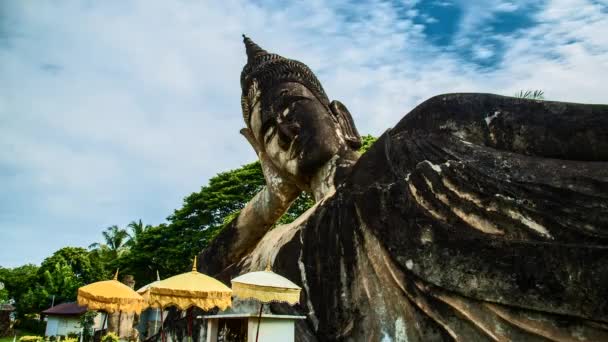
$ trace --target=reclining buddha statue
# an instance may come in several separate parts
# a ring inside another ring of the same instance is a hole
[[[308,318],[297,324],[298,340],[405,341],[608,341],[608,106],[533,100],[478,93],[444,94],[426,100],[383,134],[364,155],[357,153],[362,141],[347,107],[338,101],[330,101],[318,79],[305,64],[270,53],[244,37],[248,62],[241,73],[243,134],[257,152],[267,184],[199,256],[199,270],[227,281],[239,274],[264,269],[269,259],[274,270],[302,286],[301,308]],[[312,194],[316,204],[290,224],[276,226],[276,222],[302,191]]]

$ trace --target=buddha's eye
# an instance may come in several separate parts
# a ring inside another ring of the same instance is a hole
[[[274,128],[271,125],[266,131],[262,131],[264,132],[263,135],[264,144],[268,144],[269,142],[273,137],[276,133],[276,129],[272,129]]]
[[[276,126],[277,122],[275,117],[273,116],[267,116],[262,123],[261,128],[261,135],[263,138],[266,143],[273,136],[275,131],[271,129]]]
[[[279,116],[286,108],[288,108],[290,103],[289,98],[288,96],[280,96],[274,104],[273,109],[274,107],[275,114],[276,112]]]
[[[290,114],[290,112],[294,110],[295,107],[299,102],[311,100],[307,97],[294,95],[287,95],[279,98],[274,108],[277,114],[281,116],[286,117]]]

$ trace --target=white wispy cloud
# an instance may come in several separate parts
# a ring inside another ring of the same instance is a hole
[[[535,25],[505,35],[482,29],[500,13],[516,11],[526,4],[501,1],[441,2],[441,6],[460,6],[463,14],[452,50],[434,46],[425,35],[425,27],[415,19],[420,15],[430,26],[433,15],[420,13],[415,2],[404,3],[398,11],[387,2],[311,1],[286,6],[283,2],[259,4],[248,1],[227,0],[220,2],[36,2],[6,1],[0,4],[0,108],[0,226],[4,249],[0,250],[0,266],[37,262],[65,244],[85,246],[100,238],[100,231],[107,226],[141,218],[147,223],[157,224],[179,206],[183,197],[201,186],[215,173],[252,161],[254,154],[237,132],[242,125],[239,102],[239,74],[245,59],[240,34],[245,32],[266,49],[307,63],[318,75],[331,99],[340,99],[351,109],[361,133],[380,134],[423,100],[439,93],[465,91],[493,92],[510,95],[523,88],[543,89],[550,99],[599,103],[605,101],[603,80],[608,79],[608,22],[605,2],[578,0],[551,0],[533,14]],[[466,60],[457,50],[458,44],[471,45],[487,34],[503,45],[499,48],[482,44],[477,46],[477,57],[482,59],[502,56],[494,67],[481,67],[473,58]]]

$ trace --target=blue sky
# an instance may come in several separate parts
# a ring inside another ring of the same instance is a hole
[[[318,74],[330,98],[343,101],[353,114],[360,132],[377,135],[393,125],[414,106],[434,95],[447,92],[488,92],[511,95],[522,89],[542,89],[551,100],[605,103],[608,74],[608,0],[504,1],[500,0],[360,1],[300,1],[287,5],[282,1],[29,1],[9,0],[0,2],[0,265],[12,267],[26,263],[38,263],[64,245],[86,246],[101,239],[101,231],[111,224],[122,225],[141,218],[146,224],[161,224],[189,193],[196,191],[217,173],[255,160],[252,150],[238,132],[241,127],[239,75],[245,60],[240,34],[246,33],[267,50],[305,62]]]

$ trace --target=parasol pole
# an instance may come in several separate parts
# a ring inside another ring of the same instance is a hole
[[[122,311],[119,311],[118,316],[118,321],[117,334],[120,338],[121,323],[122,319]]]
[[[158,323],[159,315],[159,309],[155,309],[154,325],[153,330],[155,334],[158,333],[157,327]]]
[[[119,310],[118,321],[117,334],[120,338],[120,333],[121,317],[121,313]],[[114,278],[114,280],[118,281],[119,268],[117,268]]]
[[[193,307],[189,308],[187,312],[188,316],[188,331],[190,342],[192,341],[192,308]]]
[[[187,309],[187,319],[188,329],[189,341],[192,342],[192,307],[191,307]],[[195,255],[194,257],[192,269],[191,271],[194,272],[198,272],[197,269],[197,256]]]
[[[158,328],[157,324],[158,324],[159,313],[159,309],[157,308],[156,307],[154,321],[154,326],[153,330],[154,334],[157,334],[158,332],[157,328]],[[157,268],[156,273],[157,277],[157,281],[160,281],[160,278],[159,273]]]
[[[258,341],[260,326],[261,319],[263,307],[264,303],[262,302],[260,306],[260,310],[258,318],[257,330],[256,333],[256,340],[254,341],[258,342]]]
[[[258,318],[258,322],[256,334],[256,342],[258,342],[259,331],[260,327],[262,312],[264,303],[262,302],[261,302],[259,315]],[[265,271],[270,272],[271,270],[271,259],[269,258],[267,262],[267,267],[266,265]]]
[[[161,334],[161,341],[164,342],[165,342],[164,329],[163,309],[161,306],[160,310],[161,322],[160,330]]]
[[[104,313],[104,317],[103,322],[101,327],[102,333],[104,329],[106,324],[108,313],[106,312],[102,312]],[[107,334],[107,331],[106,332]]]

